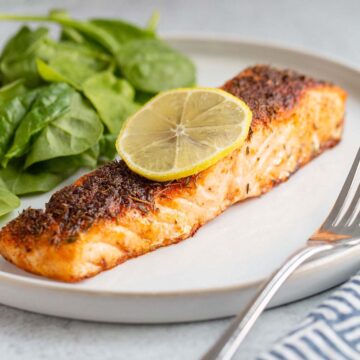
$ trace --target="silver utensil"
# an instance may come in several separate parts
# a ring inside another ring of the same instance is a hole
[[[359,181],[355,181],[357,171],[360,170],[360,147],[354,162],[333,208],[323,224],[309,239],[305,247],[302,248],[289,257],[283,265],[270,276],[269,280],[262,285],[254,298],[248,305],[233,321],[224,333],[214,345],[202,358],[204,360],[211,360],[216,359],[227,360],[231,359],[254,324],[267,305],[287,278],[304,262],[315,255],[324,252],[341,248],[348,248],[360,244],[360,208],[359,210],[360,186]],[[356,187],[355,194],[351,197],[349,195]]]

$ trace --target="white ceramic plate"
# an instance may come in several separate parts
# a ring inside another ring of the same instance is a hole
[[[280,47],[228,39],[189,37],[171,37],[170,43],[190,56],[196,62],[198,70],[198,83],[205,86],[219,86],[247,66],[259,63],[264,63],[296,69],[319,78],[328,79],[345,88],[349,94],[344,138],[340,145],[322,155],[297,173],[288,181],[262,197],[236,205],[198,231],[194,237],[177,245],[164,248],[130,261],[96,277],[78,284],[66,284],[45,279],[26,273],[0,259],[0,302],[18,308],[51,315],[87,320],[142,323],[190,321],[228,316],[238,312],[261,281],[268,275],[294,250],[305,244],[306,239],[322,222],[336,197],[359,145],[360,131],[360,72],[349,67],[309,54]],[[356,248],[312,261],[300,269],[285,285],[272,304],[277,305],[305,297],[341,283],[359,268],[360,249]],[[50,194],[23,199],[22,207],[42,207]]]

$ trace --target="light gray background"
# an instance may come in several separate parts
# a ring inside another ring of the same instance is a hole
[[[360,67],[360,1],[354,0],[331,1],[321,0],[304,1],[228,0],[215,1],[177,0],[152,0],[129,0],[125,1],[107,0],[48,1],[42,0],[0,0],[0,12],[46,13],[48,9],[53,7],[69,9],[73,15],[80,17],[97,16],[120,17],[144,24],[154,8],[161,12],[160,32],[165,33],[214,33],[227,34],[308,49],[330,57],[339,59],[354,66]],[[223,331],[229,320],[222,320],[188,324],[143,326],[100,324],[53,318],[25,312],[0,305],[0,358],[8,360],[19,359],[75,359],[79,360],[106,359],[197,359]],[[293,304],[268,311],[263,315],[241,349],[237,359],[254,359],[259,352],[269,347],[273,341],[284,334],[296,324],[317,304],[328,294],[324,294]],[[4,41],[7,35],[16,29],[16,24],[0,23],[0,42]]]

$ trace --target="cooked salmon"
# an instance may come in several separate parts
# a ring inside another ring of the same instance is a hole
[[[234,203],[263,194],[278,184],[288,179],[290,175],[328,148],[338,143],[342,133],[346,95],[342,89],[327,82],[316,80],[289,70],[280,70],[266,66],[256,66],[247,69],[223,85],[223,89],[244,100],[253,111],[253,119],[247,140],[242,146],[208,169],[196,175],[171,182],[161,183],[148,180],[132,172],[123,161],[113,161],[82,177],[73,184],[55,193],[46,205],[44,210],[28,208],[0,231],[0,252],[4,258],[21,268],[32,273],[67,282],[75,282],[95,275],[130,259],[162,247],[176,243],[192,236],[198,228],[220,214]]]

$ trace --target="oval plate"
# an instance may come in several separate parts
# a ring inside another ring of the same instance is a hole
[[[168,37],[172,45],[190,56],[196,62],[198,70],[198,83],[204,86],[219,86],[247,66],[262,63],[295,69],[321,79],[328,79],[345,88],[349,94],[345,131],[341,144],[317,158],[283,184],[262,197],[233,206],[220,216],[201,228],[194,237],[177,245],[164,248],[125,263],[92,279],[76,284],[65,284],[28,274],[1,259],[0,264],[0,303],[22,309],[50,315],[79,319],[110,322],[147,323],[178,322],[218,318],[237,313],[253,293],[260,282],[296,249],[305,244],[306,240],[323,221],[336,197],[352,162],[359,144],[360,128],[360,72],[345,65],[303,52],[264,44],[212,37]],[[306,264],[292,276],[273,301],[272,306],[296,300],[316,293],[343,282],[358,269],[360,247],[329,255]],[[22,199],[22,208],[33,207],[43,207],[50,194]]]

